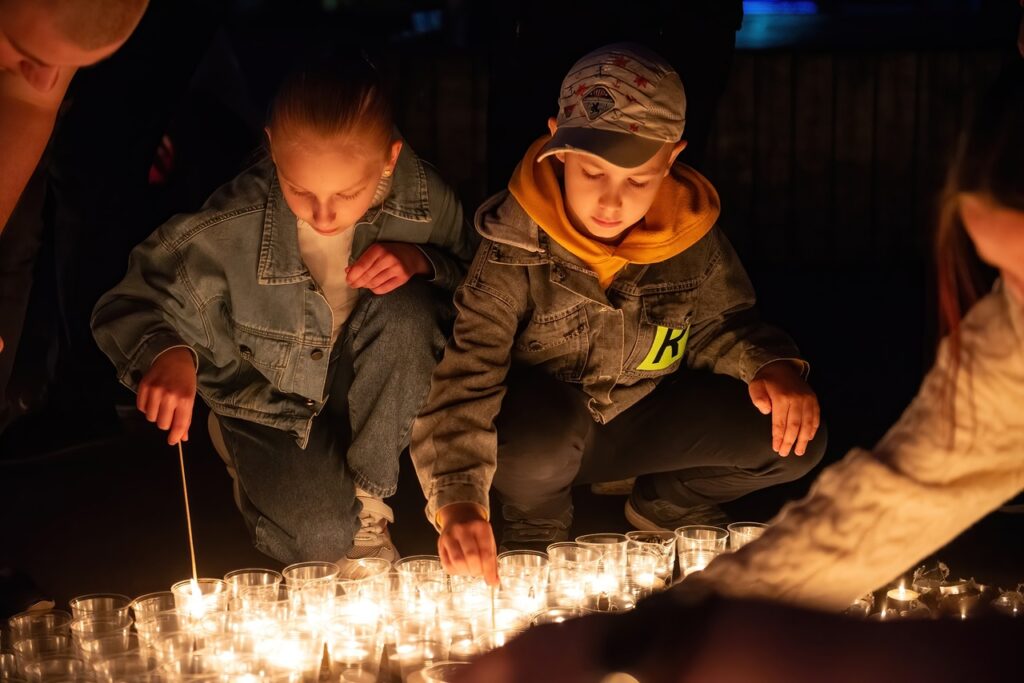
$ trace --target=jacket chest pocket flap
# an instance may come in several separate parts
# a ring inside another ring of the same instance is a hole
[[[236,326],[234,330],[234,336],[237,352],[241,359],[250,363],[254,366],[261,369],[278,371],[287,367],[290,354],[296,346],[296,342],[287,340],[270,337]]]
[[[589,327],[584,304],[554,314],[535,314],[518,335],[514,347],[518,359],[527,364],[543,366],[548,373],[561,379],[579,380],[585,368],[589,346]]]

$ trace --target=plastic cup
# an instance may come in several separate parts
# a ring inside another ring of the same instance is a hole
[[[689,550],[717,550],[722,552],[726,551],[729,537],[729,533],[725,528],[703,525],[690,525],[680,527],[675,530],[677,541],[676,547],[678,553]]]
[[[150,616],[163,612],[171,611],[176,609],[177,605],[174,593],[170,591],[161,591],[145,594],[135,598],[130,604],[131,610],[134,616],[135,621],[138,622]]]
[[[111,593],[96,593],[79,596],[71,599],[69,603],[73,617],[78,618],[89,616],[129,616],[131,599],[126,595]]]
[[[736,522],[728,525],[727,529],[729,533],[730,545],[730,550],[735,551],[761,536],[767,528],[767,524],[752,522]]]
[[[15,643],[22,639],[34,636],[53,635],[69,635],[72,617],[69,612],[61,610],[51,610],[44,612],[24,612],[14,615],[7,620],[11,636],[11,643]]]

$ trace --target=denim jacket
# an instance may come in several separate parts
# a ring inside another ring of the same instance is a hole
[[[291,433],[304,448],[312,421],[326,401],[325,388],[331,350],[332,310],[300,257],[296,218],[284,200],[273,163],[267,157],[215,192],[198,213],[173,217],[132,252],[126,277],[99,300],[93,312],[92,327],[97,344],[114,362],[119,380],[134,391],[156,356],[174,346],[187,345],[196,353],[198,393],[216,413],[264,424]],[[404,145],[396,165],[391,190],[380,206],[372,207],[354,227],[352,263],[375,241],[398,241],[416,244],[433,264],[433,284],[452,292],[463,278],[475,244],[473,234],[464,223],[460,202],[435,171]]]
[[[594,420],[604,424],[649,394],[663,376],[677,371],[683,364],[750,381],[765,364],[789,359],[808,369],[791,339],[781,331],[759,321],[754,310],[755,294],[747,275],[725,235],[716,227],[691,247],[669,259],[649,265],[630,264],[617,273],[607,290],[601,288],[597,275],[577,257],[549,238],[507,191],[488,200],[476,214],[477,231],[484,237],[464,283],[456,293],[457,317],[453,336],[434,375],[430,396],[413,429],[412,456],[428,500],[427,517],[434,521],[437,509],[453,502],[475,502],[489,510],[487,494],[496,465],[497,442],[494,424],[504,392],[503,384],[511,362],[537,367],[561,380],[580,385]]]

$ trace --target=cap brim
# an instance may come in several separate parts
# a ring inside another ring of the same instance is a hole
[[[560,127],[541,149],[537,161],[558,152],[581,152],[595,155],[617,166],[624,168],[635,168],[649,161],[663,146],[664,142],[631,134],[585,128]]]

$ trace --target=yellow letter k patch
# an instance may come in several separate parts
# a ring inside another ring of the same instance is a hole
[[[680,359],[684,354],[690,330],[689,324],[685,330],[681,330],[658,326],[653,343],[646,357],[641,364],[637,366],[637,370],[648,371],[656,371],[666,369]]]

